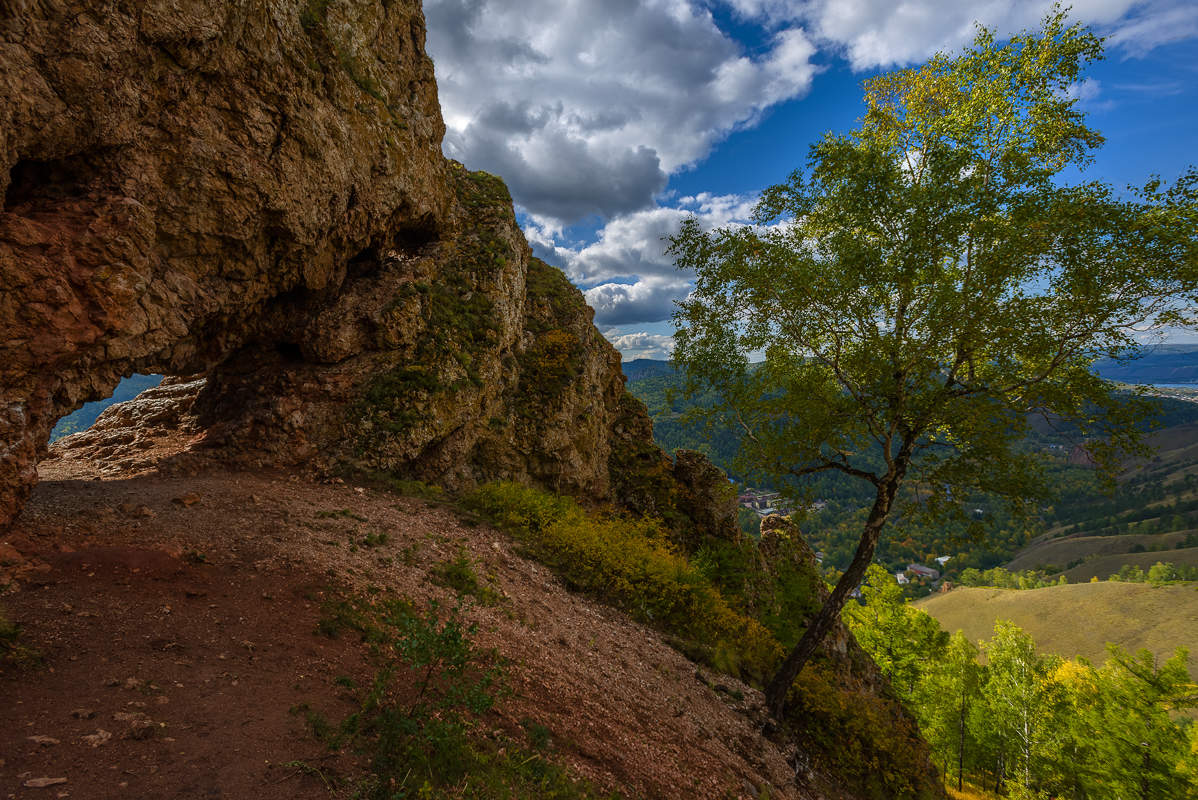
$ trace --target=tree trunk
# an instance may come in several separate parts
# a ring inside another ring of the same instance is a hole
[[[957,768],[958,766],[957,787],[958,792],[963,791],[963,761],[965,740],[966,722],[966,697],[965,678],[962,676],[962,688],[959,721],[959,734]]]
[[[768,710],[775,720],[782,721],[787,693],[801,671],[838,618],[851,592],[858,587],[873,557],[880,534],[889,513],[906,465],[905,461],[897,463],[878,486],[876,498],[862,533],[860,541],[851,563],[799,641],[784,661],[766,688],[765,695]]]

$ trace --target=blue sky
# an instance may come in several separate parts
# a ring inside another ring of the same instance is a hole
[[[660,241],[691,213],[711,227],[744,220],[760,191],[803,164],[809,145],[826,132],[854,128],[862,111],[860,81],[880,71],[922,62],[937,51],[959,49],[971,40],[976,19],[1004,35],[1035,26],[1052,3],[1015,0],[543,0],[425,0],[429,51],[435,62],[446,127],[445,155],[503,176],[512,191],[522,225],[536,254],[565,271],[596,309],[596,323],[627,358],[668,356],[673,303],[689,292],[689,277],[675,270]],[[1198,159],[1198,6],[1193,0],[1077,0],[1071,14],[1107,38],[1107,60],[1092,66],[1079,90],[1080,104],[1108,141],[1085,176],[1121,186],[1143,183],[1153,173],[1170,180]]]

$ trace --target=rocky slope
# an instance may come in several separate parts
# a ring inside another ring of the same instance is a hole
[[[18,591],[3,597],[4,611],[23,626],[22,642],[41,651],[41,669],[11,669],[0,659],[0,745],[0,796],[55,796],[22,784],[40,777],[68,779],[53,789],[88,798],[346,798],[364,766],[348,749],[329,754],[291,709],[304,703],[336,719],[353,712],[339,675],[367,684],[373,675],[365,648],[350,633],[331,639],[317,633],[332,586],[357,591],[380,585],[417,603],[455,604],[455,592],[436,577],[443,564],[464,556],[495,597],[485,604],[468,597],[468,620],[478,625],[477,645],[496,648],[508,661],[506,683],[512,690],[481,725],[523,743],[534,723],[550,737],[541,756],[626,797],[755,798],[763,788],[775,799],[817,797],[793,781],[793,748],[762,739],[755,728],[762,695],[733,679],[695,666],[651,630],[610,609],[570,593],[546,568],[522,558],[505,535],[440,505],[375,490],[266,472],[231,474],[214,468],[194,474],[123,476],[105,470],[102,480],[59,481],[61,461],[53,457],[20,520]],[[297,759],[350,783],[335,793],[294,765]],[[43,745],[29,736],[48,736],[56,743]]]

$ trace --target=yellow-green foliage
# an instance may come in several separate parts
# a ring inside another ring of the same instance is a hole
[[[658,625],[687,656],[758,683],[771,676],[784,651],[776,636],[796,638],[812,598],[804,598],[805,590],[816,591],[808,577],[783,569],[780,576],[761,569],[759,558],[737,559],[740,549],[729,544],[724,553],[708,548],[691,562],[676,549],[659,520],[587,512],[571,500],[513,483],[494,483],[482,487],[464,500],[464,505],[478,511],[523,543],[530,556],[550,566],[572,587],[589,593],[641,620]],[[895,700],[865,691],[823,656],[806,667],[793,691],[787,720],[810,758],[861,798],[942,797],[913,720]],[[862,651],[850,651],[848,674],[860,674],[867,669]],[[786,608],[788,620],[770,619]]]
[[[709,580],[672,546],[658,522],[612,515],[590,515],[571,500],[512,483],[497,483],[485,485],[465,500],[468,506],[482,513],[526,545],[534,557],[552,567],[574,588],[594,594],[640,620],[656,624],[681,640],[682,649],[719,669],[759,680],[771,673],[781,655],[781,648],[768,630],[757,621],[733,610]]]
[[[578,337],[569,331],[558,329],[552,329],[537,337],[521,358],[521,378],[525,388],[525,394],[537,397],[556,394],[581,371],[582,344]]]
[[[789,696],[788,718],[800,725],[803,735],[815,744],[816,758],[826,770],[841,777],[855,796],[869,800],[898,800],[938,796],[938,781],[926,760],[927,752],[913,718],[901,713],[898,703],[885,703],[845,687],[835,676],[827,662],[813,662],[803,670]]]

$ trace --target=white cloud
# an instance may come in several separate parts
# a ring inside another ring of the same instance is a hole
[[[641,358],[657,359],[661,360],[670,358],[674,348],[673,338],[666,335],[638,332],[622,335],[608,335],[608,339],[621,353],[625,361]]]
[[[676,301],[684,298],[690,293],[692,276],[676,269],[672,257],[666,254],[667,237],[677,232],[682,221],[693,214],[706,229],[747,222],[756,201],[756,197],[741,195],[714,195],[705,193],[676,199],[673,205],[638,211],[616,217],[599,230],[594,242],[575,249],[558,244],[553,231],[535,222],[525,227],[525,232],[537,255],[552,263],[561,265],[571,280],[583,287],[588,303],[596,309],[596,322],[602,326],[653,322],[669,319]]]
[[[683,299],[690,293],[691,283],[684,279],[669,279],[656,276],[644,276],[629,284],[617,283],[606,283],[584,291],[587,303],[594,308],[597,323],[607,325],[623,325],[658,322],[669,317],[673,310],[675,302]]]
[[[570,224],[593,214],[607,218],[650,207],[672,173],[704,157],[728,132],[754,123],[768,107],[806,93],[817,69],[809,62],[816,50],[800,28],[775,31],[765,52],[752,55],[718,27],[701,0],[525,0],[519,4],[487,0],[427,0],[428,48],[436,65],[440,97],[448,130],[444,146],[447,155],[503,176],[519,206],[541,219]]]
[[[1035,27],[1053,5],[1053,0],[808,0],[799,3],[782,0],[723,0],[731,8],[746,19],[777,27],[802,24],[819,43],[840,49],[855,69],[861,70],[920,62],[938,51],[959,49],[973,38],[976,22],[997,30],[1001,37]],[[1108,37],[1108,46],[1122,48],[1131,55],[1141,55],[1158,46],[1198,35],[1198,6],[1191,0],[1072,0],[1069,17],[1092,26]]]
[[[1198,36],[1198,6],[1191,1],[1171,7],[1166,3],[1157,3],[1150,6],[1152,10],[1136,16],[1114,30],[1107,41],[1110,46],[1122,46],[1132,56],[1142,56],[1157,46]]]

